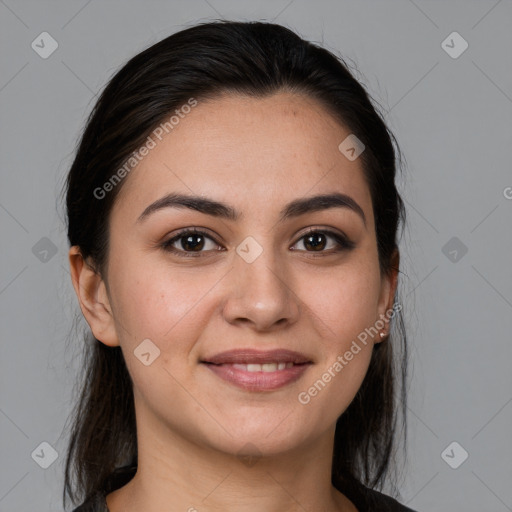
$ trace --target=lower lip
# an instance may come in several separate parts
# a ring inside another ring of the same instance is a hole
[[[273,372],[251,372],[235,368],[230,364],[217,365],[202,363],[214,373],[222,379],[243,389],[251,391],[269,391],[278,389],[299,379],[304,373],[310,365],[310,363],[297,365],[281,370],[277,370]]]

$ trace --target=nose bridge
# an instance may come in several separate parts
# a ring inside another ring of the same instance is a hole
[[[260,329],[267,329],[277,322],[282,323],[284,319],[294,322],[298,313],[298,306],[296,302],[296,297],[291,288],[291,284],[287,282],[288,273],[285,267],[285,262],[281,261],[273,246],[271,236],[255,238],[249,235],[237,246],[234,258],[234,267],[231,273],[235,283],[228,298],[224,312],[228,321],[232,322],[242,319],[252,322]]]

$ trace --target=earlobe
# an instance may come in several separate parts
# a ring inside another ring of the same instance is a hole
[[[87,262],[83,258],[79,246],[72,246],[68,253],[72,283],[82,312],[95,338],[109,346],[118,346],[119,344],[109,299],[108,296],[105,283],[99,273]]]

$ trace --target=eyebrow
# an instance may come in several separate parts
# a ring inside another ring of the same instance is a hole
[[[221,202],[201,196],[195,196],[175,193],[171,193],[162,197],[146,207],[137,220],[138,224],[155,212],[167,208],[186,208],[198,211],[204,214],[226,219],[232,221],[238,221],[243,215],[231,206]],[[281,210],[280,215],[279,222],[294,218],[304,214],[334,208],[347,208],[353,211],[361,217],[366,228],[366,218],[363,210],[357,202],[351,197],[345,194],[339,193],[331,193],[293,200],[289,203]]]

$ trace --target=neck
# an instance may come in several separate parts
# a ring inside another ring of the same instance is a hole
[[[244,450],[231,454],[195,443],[189,438],[168,429],[162,424],[137,419],[138,450],[138,466],[136,474],[130,482],[107,496],[107,503],[110,512],[134,512],[139,509],[148,512],[169,512],[179,510],[190,512],[224,512],[231,509],[240,512],[280,512],[284,510],[294,512],[314,510],[351,512],[356,511],[354,505],[331,485],[331,466],[334,437],[334,426],[317,439],[297,447],[288,452],[270,455],[258,453],[257,447],[247,444]]]

